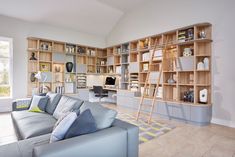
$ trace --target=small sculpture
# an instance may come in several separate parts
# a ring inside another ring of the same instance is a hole
[[[184,92],[183,99],[184,102],[194,102],[194,93],[193,89],[189,89],[188,91]]]
[[[30,58],[30,60],[37,60],[36,56],[35,58],[35,53],[33,51]]]
[[[206,38],[206,32],[203,30],[199,32],[199,38],[204,39]]]
[[[61,71],[61,67],[56,65],[55,68],[55,72],[60,72]]]
[[[189,40],[193,40],[194,38],[194,30],[191,28],[187,30],[188,41]]]
[[[35,75],[35,73],[31,73],[30,77],[30,81],[33,82],[37,81],[36,80]]]
[[[191,48],[184,48],[183,56],[186,57],[194,55],[193,54]]]

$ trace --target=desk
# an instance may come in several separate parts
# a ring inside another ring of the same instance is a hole
[[[111,91],[116,91],[116,93],[118,89],[116,88],[103,88],[104,90]]]
[[[78,89],[76,94],[65,94],[72,97],[81,99],[86,101],[97,102],[99,101],[99,98],[95,97],[95,95],[93,91],[93,88],[91,87],[87,87],[89,88],[84,88]],[[116,95],[118,89],[114,88],[103,88],[108,91],[108,97],[104,97],[101,102],[117,103],[116,102],[116,96],[113,95]]]
[[[108,91],[108,97],[105,97],[101,99],[101,102],[103,102],[116,103],[116,98],[117,90],[119,89],[115,88],[102,88],[107,91]],[[95,95],[93,91],[93,88],[89,88],[89,101],[94,102],[100,101],[99,100],[99,98],[97,97],[95,97]]]

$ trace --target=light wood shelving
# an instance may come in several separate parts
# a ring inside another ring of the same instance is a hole
[[[177,102],[182,104],[201,105],[211,105],[211,61],[212,26],[208,23],[200,23],[167,32],[135,40],[106,48],[97,48],[76,44],[37,38],[28,38],[28,83],[28,95],[32,94],[32,89],[35,88],[39,89],[41,83],[36,80],[33,82],[30,81],[31,74],[41,70],[40,64],[48,64],[49,66],[48,73],[51,73],[51,81],[47,82],[47,86],[54,90],[57,84],[66,88],[66,86],[72,86],[71,92],[75,93],[78,86],[77,77],[81,78],[80,85],[83,84],[85,88],[87,86],[82,83],[85,77],[90,74],[115,75],[119,75],[121,80],[118,88],[128,90],[137,91],[141,92],[145,82],[148,68],[155,73],[159,72],[161,65],[163,69],[162,82],[160,86],[162,90],[162,96],[161,101]],[[158,49],[159,50],[163,50],[166,46],[166,50],[161,59],[155,60],[150,66],[149,58],[156,40]],[[199,94],[202,89],[207,89],[208,93],[208,101],[205,103],[200,102]],[[193,91],[193,100],[189,102],[184,100],[184,94],[189,91]],[[66,68],[66,62],[70,61],[74,63],[74,67],[72,73],[67,73]],[[202,63],[206,60],[209,66],[203,69],[198,69],[198,63]],[[61,72],[56,72],[54,67],[58,65],[63,67]],[[32,53],[35,53],[35,57],[38,60],[30,60]],[[177,65],[173,65],[172,58],[177,58]],[[154,88],[154,82],[152,87],[149,86],[150,99],[151,98],[152,88]],[[60,75],[59,80],[55,81],[56,75]],[[185,51],[186,49],[190,50],[188,55]],[[58,58],[63,58],[64,56],[65,60],[58,60]],[[171,78],[176,82],[169,82]]]

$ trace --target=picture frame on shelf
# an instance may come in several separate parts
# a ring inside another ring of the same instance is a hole
[[[48,63],[41,63],[39,64],[40,68],[40,71],[43,72],[49,72],[50,70],[50,64]]]

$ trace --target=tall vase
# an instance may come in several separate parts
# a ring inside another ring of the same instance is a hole
[[[73,63],[71,62],[67,62],[66,64],[66,68],[67,72],[72,72],[73,68]]]

